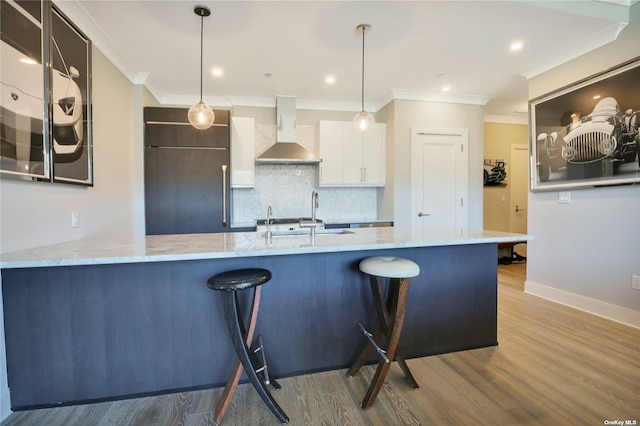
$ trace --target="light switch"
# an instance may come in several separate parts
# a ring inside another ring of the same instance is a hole
[[[71,213],[71,220],[72,228],[78,228],[79,226],[79,213],[75,211]]]
[[[558,203],[565,204],[567,204],[571,202],[571,193],[567,191],[565,192],[559,192],[558,195]]]

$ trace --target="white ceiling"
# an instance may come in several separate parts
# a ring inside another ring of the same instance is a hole
[[[195,5],[204,4],[212,10],[212,15],[204,20],[204,100],[212,106],[251,105],[273,105],[275,95],[295,95],[298,99],[298,108],[360,110],[362,36],[355,31],[358,24],[367,23],[373,27],[365,36],[365,102],[368,110],[377,110],[392,99],[419,99],[486,104],[485,114],[525,122],[527,103],[527,78],[614,40],[628,22],[630,6],[639,0],[583,1],[181,1],[136,1],[60,0],[55,2],[93,41],[95,45],[133,82],[144,83],[162,103],[190,105],[199,99],[199,80],[200,18],[192,12]],[[524,41],[524,48],[518,53],[509,52],[509,44],[516,39]],[[209,72],[216,65],[224,70],[223,77],[215,77]],[[329,86],[323,81],[327,74],[335,75],[336,82]],[[452,88],[446,94],[440,90],[445,84]]]

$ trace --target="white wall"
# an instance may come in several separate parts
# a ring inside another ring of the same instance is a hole
[[[95,48],[93,54],[93,145],[94,187],[65,184],[27,181],[1,177],[0,182],[1,198],[0,251],[5,252],[80,238],[90,235],[131,235],[133,227],[132,191],[133,173],[132,133],[133,125],[132,84]],[[71,227],[71,211],[79,212],[80,226],[75,229]]]
[[[0,252],[7,252],[91,236],[131,235],[134,231],[134,166],[134,146],[142,147],[142,141],[133,142],[135,117],[141,117],[141,109],[135,102],[134,92],[142,89],[132,85],[102,54],[98,49],[93,48],[93,105],[94,187],[86,187],[74,185],[24,181],[2,177],[0,181]],[[9,391],[6,381],[6,365],[2,305],[0,304],[0,384],[0,420],[9,415]],[[79,211],[80,227],[75,229],[71,227],[71,211]]]
[[[640,275],[640,185],[576,190],[571,191],[571,204],[557,204],[558,193],[554,191],[531,193],[529,197],[529,211],[528,232],[536,238],[528,244],[528,254],[526,291],[629,324],[640,327],[640,291],[631,288],[631,274]],[[532,79],[529,86],[529,95],[531,99],[599,72],[640,55],[640,2],[632,7],[630,24],[615,41]]]
[[[468,228],[482,229],[483,181],[482,175],[484,134],[484,106],[447,103],[440,103],[421,101],[395,100],[393,108],[393,153],[391,157],[393,161],[393,198],[385,197],[383,211],[393,210],[394,223],[399,226],[409,226],[411,222],[411,169],[410,165],[411,139],[410,130],[412,126],[423,126],[437,128],[446,128],[467,129],[469,133],[468,156],[469,171],[468,176],[469,199],[467,200],[468,216]],[[385,109],[385,115],[389,114]]]

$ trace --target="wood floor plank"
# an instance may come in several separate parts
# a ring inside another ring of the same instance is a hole
[[[408,385],[399,366],[393,364],[374,406],[365,410],[359,408],[375,370],[375,366],[365,366],[353,377],[345,377],[346,369],[281,379],[282,390],[272,393],[291,420],[291,425],[492,425],[602,425],[605,420],[640,420],[640,330],[523,293],[527,264],[498,265],[498,346],[408,360],[408,364],[420,386],[416,391]],[[12,413],[1,426],[44,425],[48,426],[91,425],[162,425],[213,426],[215,404],[222,388],[95,404]],[[276,425],[280,424],[249,383],[239,386],[221,425]]]

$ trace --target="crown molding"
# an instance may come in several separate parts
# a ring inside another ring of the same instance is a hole
[[[135,69],[125,58],[116,47],[110,38],[77,0],[69,0],[63,1],[59,0],[53,2],[57,8],[70,19],[89,38],[94,46],[102,52],[105,56],[128,80],[134,84],[143,84],[136,81],[146,80],[149,73],[139,73]]]
[[[172,95],[166,95],[159,99],[160,105],[188,106],[198,103],[200,99],[196,96]],[[203,96],[202,100],[208,105],[213,108],[217,107],[230,108],[234,106],[232,102],[226,97]]]
[[[517,116],[495,115],[484,115],[484,122],[496,123],[503,124],[512,124],[525,125],[529,125],[528,116]]]
[[[572,46],[567,49],[565,54],[561,57],[557,57],[547,62],[542,66],[520,73],[528,80],[554,68],[592,51],[611,42],[616,40],[621,31],[628,25],[621,22],[613,24],[606,29],[588,39],[584,40],[577,45]]]
[[[456,94],[454,93],[444,93],[422,92],[400,89],[391,89],[394,100],[411,100],[433,102],[454,103],[463,104],[480,105],[484,106],[493,97],[489,96]]]

